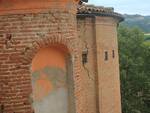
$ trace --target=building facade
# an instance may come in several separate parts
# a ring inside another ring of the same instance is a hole
[[[1,0],[0,3],[0,113],[121,113],[121,111],[119,69],[118,55],[117,32],[118,23],[123,20],[122,16],[119,14],[114,12],[112,8],[97,7],[90,5],[78,5],[78,3],[82,1],[74,0],[61,0],[57,1],[53,0]]]

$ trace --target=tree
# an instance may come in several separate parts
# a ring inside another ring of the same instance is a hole
[[[122,112],[125,113],[150,113],[150,68],[150,51],[149,47],[145,46],[144,43],[144,34],[137,28],[129,28],[122,26],[120,26],[118,30],[119,44],[120,65],[121,79],[121,85],[122,105]]]

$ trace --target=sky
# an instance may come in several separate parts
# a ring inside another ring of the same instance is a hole
[[[114,7],[115,11],[123,14],[135,14],[146,15],[150,15],[150,0],[89,0],[88,4],[93,4],[98,6],[113,7]]]

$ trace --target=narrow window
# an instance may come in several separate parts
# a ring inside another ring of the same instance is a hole
[[[0,113],[3,113],[4,111],[4,105],[2,105],[4,104],[0,105]]]
[[[83,52],[82,55],[82,62],[83,64],[87,63],[87,52]]]
[[[112,57],[115,58],[115,52],[116,51],[112,50]]]
[[[105,61],[109,60],[108,59],[108,53],[109,52],[105,51]]]

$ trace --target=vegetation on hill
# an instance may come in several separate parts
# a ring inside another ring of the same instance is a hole
[[[145,42],[144,33],[138,29],[136,28],[128,28],[124,26],[120,26],[118,30],[119,46],[120,63],[121,83],[122,106],[122,113],[150,113],[150,46],[145,44]]]
[[[148,46],[150,46],[150,34],[145,34],[144,37],[145,37],[144,40],[145,40],[144,44]]]
[[[142,31],[146,33],[150,33],[150,16],[146,16],[136,15],[129,15],[125,14],[124,17],[125,17],[125,21],[121,23],[124,25],[130,27],[139,27]]]

